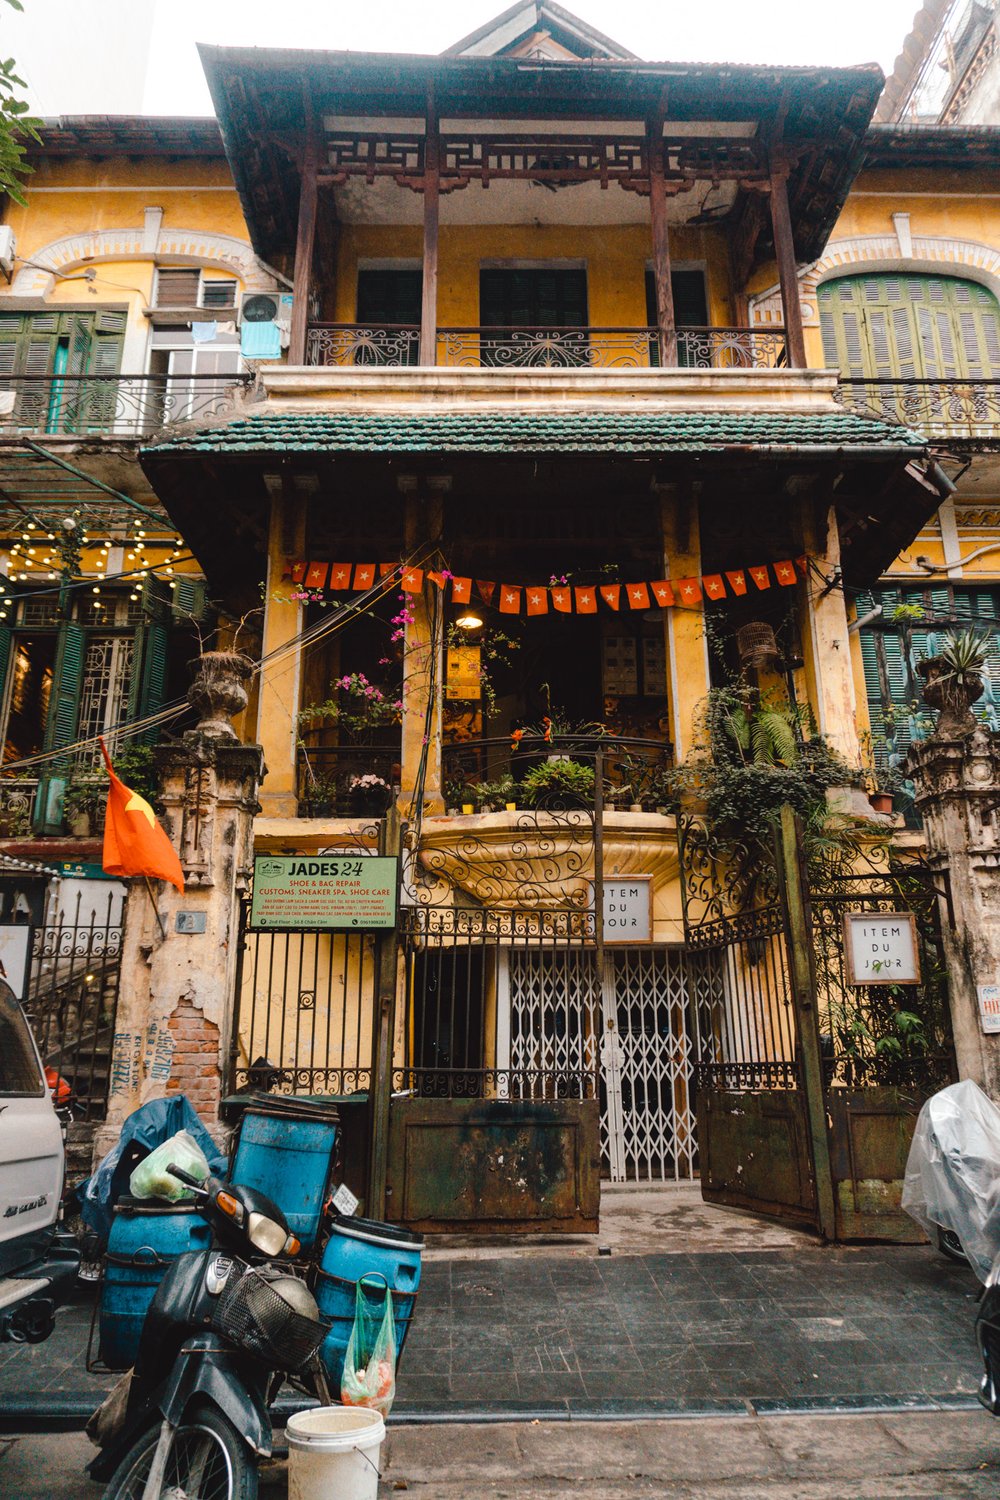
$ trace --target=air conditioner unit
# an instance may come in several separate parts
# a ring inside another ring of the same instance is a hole
[[[273,322],[283,325],[290,325],[292,315],[293,295],[290,291],[261,293],[245,293],[240,306],[239,319],[240,323]]]
[[[11,226],[3,223],[0,227],[0,268],[9,279],[13,270],[16,257],[16,240]]]

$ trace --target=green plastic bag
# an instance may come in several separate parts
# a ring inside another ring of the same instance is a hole
[[[209,1165],[204,1153],[190,1134],[182,1130],[157,1147],[134,1168],[129,1180],[129,1192],[136,1199],[158,1198],[171,1202],[190,1200],[193,1196],[190,1189],[166,1170],[170,1164],[176,1165],[202,1182],[209,1176]]]
[[[385,1277],[369,1274],[359,1279],[357,1284],[355,1318],[346,1353],[341,1389],[342,1404],[371,1408],[386,1416],[392,1408],[396,1390],[396,1343],[391,1294]],[[381,1280],[383,1288],[366,1293],[364,1283]]]

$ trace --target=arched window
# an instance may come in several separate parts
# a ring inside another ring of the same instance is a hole
[[[842,277],[823,284],[818,291],[825,361],[850,379],[882,378],[959,380],[1000,377],[1000,307],[992,293],[978,283],[953,277],[903,273],[884,273]]]

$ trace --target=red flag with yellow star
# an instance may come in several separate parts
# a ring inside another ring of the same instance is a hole
[[[102,866],[107,874],[122,876],[144,876],[168,881],[183,894],[184,880],[178,855],[147,801],[126,786],[114,772],[105,744],[102,738],[100,744],[110,781],[105,820]]]

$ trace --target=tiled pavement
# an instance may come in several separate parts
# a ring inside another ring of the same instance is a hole
[[[395,1415],[566,1416],[654,1415],[682,1411],[796,1410],[968,1404],[979,1377],[973,1330],[977,1284],[969,1269],[951,1264],[925,1247],[810,1248],[729,1253],[471,1258],[428,1261],[401,1372]],[[81,1410],[99,1399],[109,1377],[88,1376],[83,1363],[90,1308],[82,1305],[64,1311],[54,1338],[35,1348],[0,1346],[0,1415],[68,1402]]]

